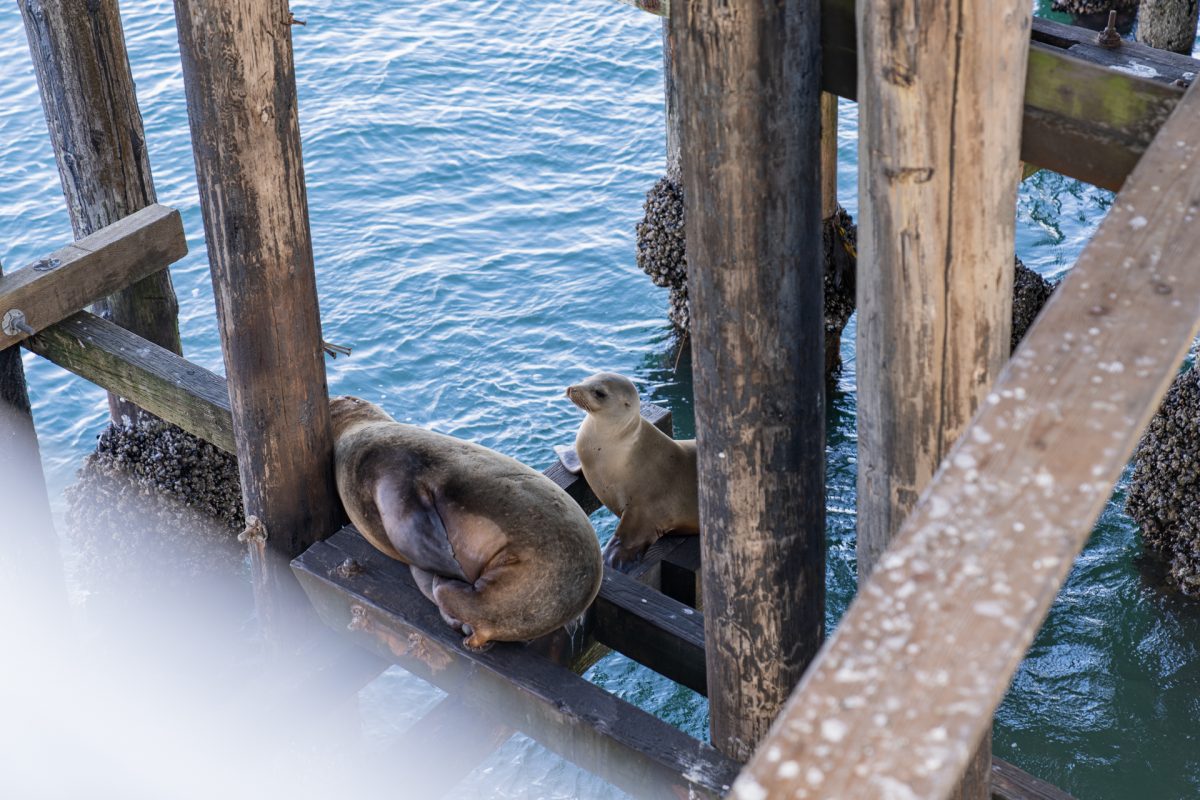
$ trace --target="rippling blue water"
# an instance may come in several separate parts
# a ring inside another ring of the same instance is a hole
[[[551,459],[551,445],[571,438],[579,416],[561,395],[564,385],[600,367],[635,375],[652,398],[673,408],[679,434],[691,435],[691,376],[686,364],[674,373],[674,351],[665,326],[665,292],[654,288],[634,265],[634,233],[644,193],[661,173],[663,154],[659,21],[608,0],[574,2],[336,3],[320,0],[295,8],[309,26],[293,29],[313,236],[326,339],[354,347],[354,357],[328,363],[331,390],[381,401],[396,417],[481,442],[541,467]],[[1120,510],[1118,495],[1080,559],[996,717],[996,752],[1082,797],[1179,797],[1200,795],[1200,761],[1194,723],[1200,716],[1200,613],[1167,591],[1141,550],[1136,531]],[[186,355],[207,368],[223,372],[200,222],[171,3],[158,0],[125,0],[125,26],[160,200],[183,212],[192,254],[174,267]],[[69,240],[70,233],[18,13],[12,3],[0,13],[0,258],[12,270]],[[1107,209],[1110,194],[1043,172],[1022,185],[1018,213],[1018,253],[1027,264],[1050,277],[1067,270]],[[105,424],[107,409],[101,392],[37,358],[26,359],[47,474],[57,494]],[[854,353],[846,347],[846,366],[828,425],[830,625],[841,615],[854,590]],[[620,795],[521,737],[515,737],[455,791],[459,797]],[[614,654],[592,669],[589,678],[696,735],[707,735],[706,703],[695,695]],[[368,723],[385,744],[438,698],[437,691],[395,669],[364,691],[362,706]],[[843,203],[855,213],[855,108],[842,104],[839,177]],[[596,516],[602,537],[611,534],[612,518]]]

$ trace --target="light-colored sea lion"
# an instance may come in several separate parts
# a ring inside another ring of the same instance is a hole
[[[587,482],[604,505],[621,519],[617,530],[603,553],[606,560],[615,567],[624,567],[639,559],[649,545],[666,533],[699,533],[697,458],[695,440],[673,440],[642,418],[637,390],[630,380],[614,373],[598,373],[566,390],[567,398],[588,413],[577,433],[575,449]]]
[[[378,406],[355,397],[339,397],[331,400],[337,487],[348,516],[365,538],[380,551],[409,565],[421,591],[435,603],[448,623],[468,634],[463,645],[478,651],[493,641],[526,641],[556,630],[581,614],[598,593],[602,577],[602,561],[595,531],[579,506],[548,478],[513,459],[478,445],[397,422]]]

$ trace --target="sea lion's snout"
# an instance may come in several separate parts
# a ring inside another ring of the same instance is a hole
[[[587,393],[582,385],[572,385],[567,387],[565,394],[568,399],[578,407],[586,412],[594,410],[587,404]]]

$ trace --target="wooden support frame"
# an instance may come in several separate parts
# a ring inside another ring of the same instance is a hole
[[[823,640],[825,604],[825,445],[823,271],[805,267],[804,253],[822,253],[820,222],[820,165],[819,4],[817,0],[739,5],[735,14],[720,0],[693,0],[670,6],[683,132],[683,169],[699,477],[700,526],[712,742],[736,760],[748,758]]]
[[[524,646],[500,644],[482,655],[463,649],[460,634],[452,631],[414,585],[407,567],[379,553],[349,528],[316,545],[293,563],[298,576],[327,625],[353,631],[356,640],[432,683],[451,691],[483,713],[519,728],[558,753],[636,796],[675,798],[680,791],[703,797],[723,796],[739,766],[670,725],[622,701]],[[359,564],[358,570],[337,572],[348,559]]]
[[[90,0],[85,9],[67,0],[18,0],[74,235],[80,240],[157,201],[142,122],[136,97],[117,0]],[[178,326],[178,305],[165,260],[135,283],[124,285],[105,298],[95,298],[94,310],[122,327],[179,355],[182,351]],[[137,418],[137,408],[110,394],[110,410],[114,421]]]
[[[81,312],[23,341],[29,350],[111,392],[130,399],[140,407],[231,454],[236,452],[230,403],[225,379],[88,312]]]
[[[5,532],[0,538],[0,602],[6,610],[0,612],[0,619],[16,606],[16,598],[32,597],[45,613],[34,624],[50,621],[64,631],[69,629],[69,612],[62,560],[58,549],[50,504],[19,346],[0,347],[0,504],[6,519]],[[0,264],[0,283],[3,279],[3,268]],[[5,627],[9,636],[17,633]],[[9,646],[20,647],[15,641]]]
[[[260,625],[269,643],[278,651],[291,646],[290,638],[307,626],[310,615],[285,561],[338,528],[341,512],[333,477],[333,443],[309,223],[287,0],[177,0],[175,7],[193,147],[230,398]]]
[[[74,242],[29,265],[0,277],[0,319],[19,312],[25,326],[36,332],[64,319],[97,300],[121,290],[185,256],[187,247],[179,212],[156,203]],[[27,331],[0,326],[0,349],[19,343],[30,335]]]
[[[1114,50],[1096,46],[1093,31],[1036,18],[1032,24],[1021,147],[1021,160],[1112,190],[1118,190],[1182,95],[1185,87],[1200,74],[1200,61],[1126,41]],[[857,52],[854,1],[850,0],[822,0],[821,9],[822,89],[853,101],[857,96]],[[670,10],[668,1],[644,3],[621,1],[664,16]]]
[[[1164,126],[1118,196],[1103,223],[1004,370],[982,408],[953,449],[869,581],[860,592],[740,779],[737,790],[752,796],[776,793],[792,797],[878,797],[883,790],[931,798],[947,798],[1098,516],[1135,445],[1200,327],[1200,274],[1192,267],[1200,236],[1193,219],[1200,213],[1200,93],[1192,88]]]

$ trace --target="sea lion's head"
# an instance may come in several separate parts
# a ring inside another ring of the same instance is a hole
[[[354,425],[380,421],[394,421],[392,417],[380,406],[353,396],[339,396],[330,399],[333,435],[336,439]]]
[[[576,405],[588,413],[602,419],[621,420],[640,413],[640,405],[636,387],[627,377],[613,373],[598,373],[579,383],[566,388],[566,396]]]

